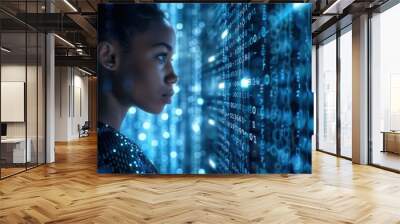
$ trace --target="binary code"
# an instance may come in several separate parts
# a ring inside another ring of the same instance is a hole
[[[159,5],[166,15],[175,30],[177,39],[173,65],[180,81],[174,88],[176,95],[161,115],[150,115],[134,107],[128,111],[121,128],[124,134],[139,144],[147,156],[161,173],[177,174],[182,173],[202,174],[209,173],[234,174],[245,173],[311,173],[311,137],[313,130],[313,102],[311,88],[311,5],[306,3],[286,4],[198,4],[164,3]]]

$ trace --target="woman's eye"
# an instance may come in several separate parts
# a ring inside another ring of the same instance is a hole
[[[167,60],[167,54],[160,54],[156,56],[157,61],[161,64],[165,64]]]

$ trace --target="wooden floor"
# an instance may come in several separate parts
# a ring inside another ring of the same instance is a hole
[[[352,165],[350,161],[341,159],[318,152],[313,153],[313,175],[198,176],[164,176],[100,175],[96,173],[96,145],[95,138],[91,137],[67,144],[58,144],[56,150],[56,163],[39,167],[0,181],[0,223],[161,223],[211,223],[215,224],[236,223],[368,223],[378,224],[400,223],[400,175],[369,166]]]

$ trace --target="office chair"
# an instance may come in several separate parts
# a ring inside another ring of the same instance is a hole
[[[84,125],[81,128],[79,124],[78,125],[79,138],[84,137],[90,136],[89,135],[90,126],[89,121],[85,121]]]

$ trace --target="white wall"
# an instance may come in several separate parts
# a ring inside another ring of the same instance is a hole
[[[316,81],[316,48],[314,44],[312,47],[312,90],[314,99],[313,103],[313,107],[314,121],[313,120],[314,126],[314,133],[312,136],[312,150],[316,150],[316,118],[317,120],[316,113],[316,94],[317,90]]]
[[[56,126],[55,141],[68,141],[79,138],[78,124],[82,126],[86,120],[88,122],[88,78],[81,72],[78,69],[70,67],[56,67],[56,75],[55,108],[55,124]]]
[[[15,64],[7,64],[1,66],[1,81],[11,81],[26,82],[25,78],[27,70],[28,81],[29,87],[35,86],[32,88],[27,88],[27,106],[29,107],[27,112],[28,128],[28,138],[31,132],[30,130],[31,126],[35,132],[36,137],[36,122],[37,118],[36,112],[37,103],[36,94],[36,80],[33,80],[32,76],[36,76],[36,67],[28,65],[26,69],[25,65]],[[25,137],[25,122],[7,122],[7,137]],[[1,110],[7,110],[7,108],[1,108]]]
[[[7,65],[2,65],[1,68],[1,80],[4,81],[20,81],[25,82],[25,64],[23,65],[14,64],[11,64]],[[28,70],[30,70],[29,66],[28,65]]]
[[[73,115],[72,124],[72,131],[71,133],[75,138],[78,137],[78,130],[77,128],[78,124],[83,125],[85,121],[88,121],[88,78],[86,77],[82,77],[81,74],[83,73],[79,73],[79,75],[75,75],[77,70],[75,70],[74,81],[73,86],[74,84],[74,93],[73,91],[74,97],[73,95],[74,101]]]
[[[69,106],[68,103],[69,98],[68,93],[69,82],[68,71],[68,67],[56,67],[55,70],[55,127],[55,141],[67,141],[68,139],[68,109]]]

